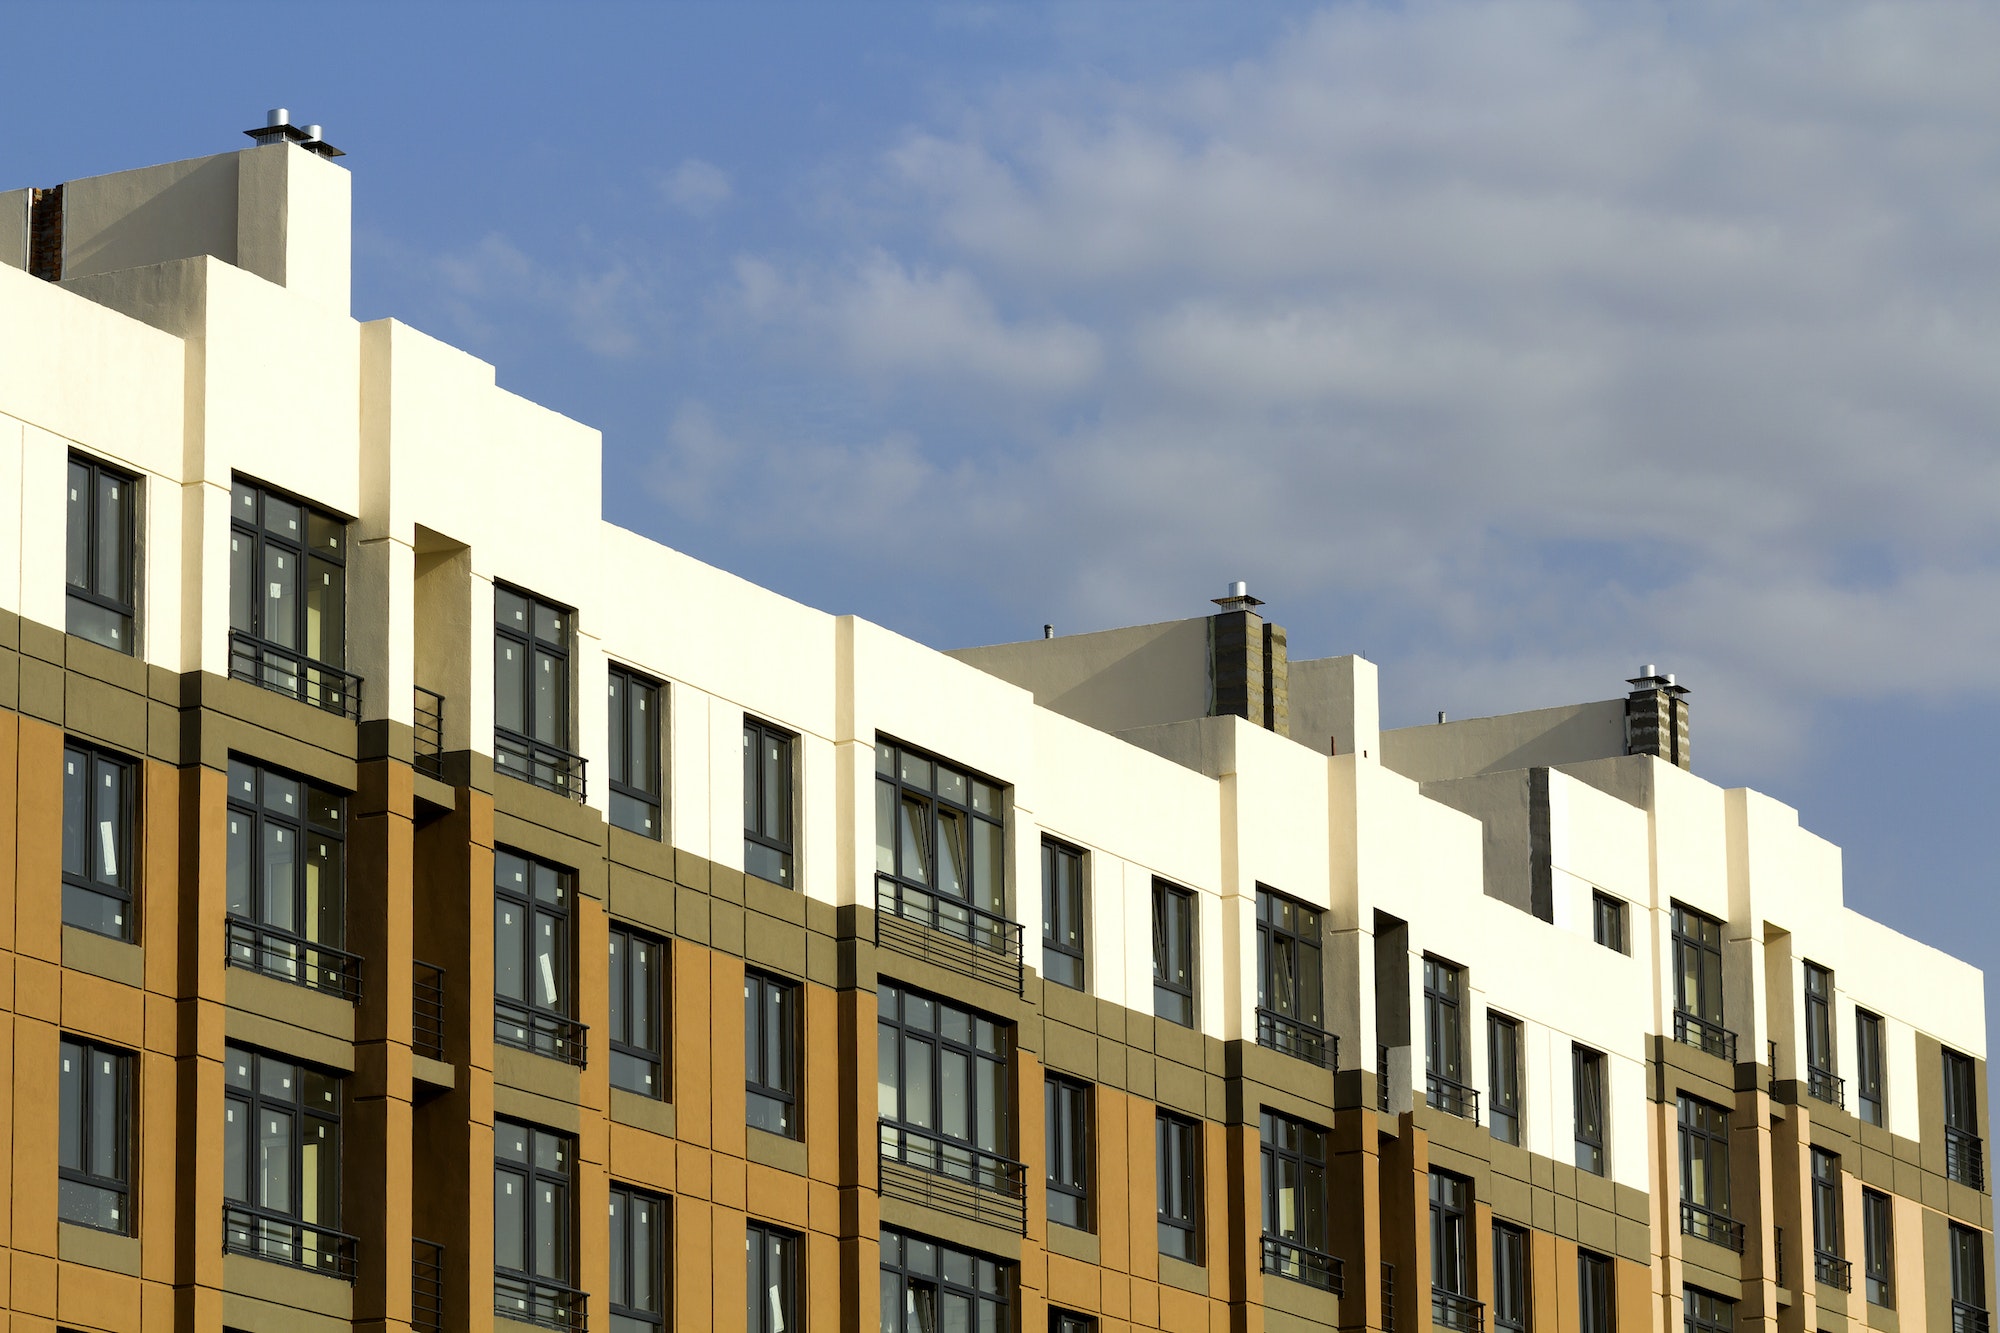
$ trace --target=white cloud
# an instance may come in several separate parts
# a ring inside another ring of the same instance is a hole
[[[733,196],[733,187],[729,175],[714,164],[695,158],[684,159],[658,182],[661,197],[673,207],[696,217],[710,216],[727,204]]]
[[[490,233],[465,250],[435,259],[435,274],[462,331],[490,340],[505,323],[494,312],[505,305],[555,317],[570,339],[599,357],[626,359],[642,349],[644,328],[657,320],[642,275],[625,259],[606,259],[596,266],[562,265],[532,258],[502,234]],[[596,250],[585,241],[571,247],[572,257]]]

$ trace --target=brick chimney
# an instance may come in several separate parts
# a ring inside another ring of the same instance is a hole
[[[1254,609],[1264,603],[1248,594],[1246,582],[1231,583],[1228,595],[1213,600],[1220,610],[1209,619],[1210,716],[1233,715],[1243,717],[1281,735],[1289,735],[1287,635],[1283,627],[1268,623]]]
[[[1627,753],[1654,755],[1684,769],[1690,769],[1687,688],[1676,685],[1672,673],[1661,675],[1648,663],[1640,676],[1627,680],[1631,688],[1625,707]]]

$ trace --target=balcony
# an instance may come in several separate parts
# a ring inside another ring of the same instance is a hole
[[[1484,1333],[1484,1307],[1482,1302],[1459,1294],[1446,1291],[1433,1287],[1433,1325],[1434,1329],[1453,1330],[1457,1333]]]
[[[309,1224],[297,1218],[238,1203],[225,1203],[223,1210],[223,1252],[243,1255],[298,1268],[351,1282],[355,1279],[356,1238],[332,1229]]]
[[[1262,1046],[1310,1063],[1327,1070],[1338,1072],[1337,1038],[1324,1030],[1260,1006],[1257,1010],[1257,1043]]]
[[[494,764],[497,772],[580,802],[585,800],[585,758],[567,750],[496,727],[494,743]]]
[[[1989,1333],[1989,1319],[1987,1309],[1956,1300],[1952,1302],[1952,1318],[1951,1333]]]
[[[1948,1126],[1945,1131],[1945,1158],[1946,1174],[1949,1179],[1984,1192],[1987,1186],[1982,1140],[1975,1134]]]
[[[445,1028],[444,969],[421,961],[413,961],[412,1020],[412,1047],[416,1054],[439,1061],[445,1060]]]
[[[1813,1098],[1842,1110],[1845,1105],[1845,1081],[1830,1071],[1808,1067],[1808,1091]]]
[[[564,1015],[531,1008],[501,997],[495,997],[495,1041],[501,1044],[563,1061],[581,1068],[585,1067],[587,1055],[587,1026]]]
[[[444,1326],[443,1247],[437,1243],[420,1239],[412,1239],[412,1302],[411,1327],[419,1333],[441,1333]]]
[[[1332,1255],[1282,1238],[1265,1235],[1262,1239],[1262,1255],[1261,1268],[1264,1273],[1289,1279],[1338,1295],[1344,1295],[1344,1266],[1340,1259]]]
[[[312,659],[292,650],[235,629],[229,635],[230,654],[229,675],[357,722],[360,716],[361,678],[332,665]]]
[[[1022,926],[964,902],[878,875],[875,944],[968,977],[1020,993],[1023,987]]]
[[[879,1120],[881,1194],[1025,1235],[1025,1164],[912,1126]]]
[[[1480,1093],[1475,1089],[1435,1073],[1427,1073],[1426,1101],[1430,1106],[1478,1125],[1480,1117]]]
[[[1693,1047],[1720,1058],[1733,1065],[1737,1058],[1737,1038],[1734,1032],[1715,1023],[1686,1012],[1677,1010],[1674,1015],[1674,1037],[1677,1042]]]
[[[443,780],[443,743],[445,698],[439,693],[418,686],[413,688],[413,765],[418,771],[436,779]]]
[[[519,1273],[496,1271],[494,1275],[494,1312],[506,1318],[547,1328],[581,1333],[587,1326],[587,1293],[564,1284]]]
[[[1772,1279],[1777,1286],[1785,1288],[1785,1263],[1784,1229],[1780,1226],[1773,1226],[1773,1258]]]
[[[1393,1264],[1383,1263],[1381,1267],[1381,1301],[1383,1333],[1395,1333],[1395,1270]]]
[[[231,916],[226,923],[228,965],[239,967],[352,1002],[359,1000],[361,986],[360,957],[326,945],[300,939],[290,933],[269,929],[245,918]]]
[[[1815,1249],[1814,1257],[1815,1280],[1818,1284],[1830,1286],[1842,1291],[1851,1291],[1851,1262],[1837,1255]]]
[[[1681,1231],[1685,1234],[1731,1250],[1739,1255],[1745,1250],[1745,1230],[1743,1224],[1720,1212],[1684,1200],[1681,1204]]]

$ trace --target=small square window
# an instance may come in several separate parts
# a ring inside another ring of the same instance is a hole
[[[1596,943],[1622,954],[1627,952],[1626,933],[1626,918],[1627,906],[1625,902],[1600,891],[1593,893],[1593,938]]]

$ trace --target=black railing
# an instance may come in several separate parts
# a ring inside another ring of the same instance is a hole
[[[1737,1056],[1737,1038],[1734,1032],[1713,1022],[1677,1009],[1674,1015],[1674,1036],[1676,1041],[1696,1048],[1734,1064]]]
[[[1427,1073],[1427,1104],[1452,1115],[1478,1123],[1480,1116],[1480,1094],[1478,1090],[1435,1073]]]
[[[1335,1072],[1338,1068],[1337,1037],[1317,1027],[1260,1006],[1257,1010],[1257,1041],[1259,1045]]]
[[[1851,1262],[1837,1255],[1815,1249],[1814,1257],[1815,1280],[1818,1284],[1831,1286],[1842,1291],[1851,1291]]]
[[[1433,1328],[1451,1330],[1457,1333],[1484,1333],[1484,1307],[1482,1302],[1459,1294],[1446,1291],[1433,1287]]]
[[[907,1125],[881,1119],[879,1123],[881,1194],[945,1211],[968,1220],[1002,1226],[1025,1234],[1026,1167],[1024,1163]]]
[[[1844,1110],[1844,1079],[1827,1070],[1808,1067],[1808,1091],[1813,1098]]]
[[[494,1275],[495,1312],[507,1318],[548,1328],[582,1333],[587,1323],[587,1293],[565,1285],[517,1273],[496,1271]]]
[[[1984,1192],[1987,1184],[1983,1156],[1983,1142],[1976,1134],[1947,1126],[1945,1133],[1945,1151],[1946,1174],[1948,1178]]]
[[[1265,1235],[1262,1239],[1262,1272],[1282,1277],[1340,1295],[1344,1294],[1344,1266],[1340,1259],[1332,1255],[1282,1238]]]
[[[1383,1333],[1394,1333],[1396,1325],[1395,1298],[1395,1270],[1393,1265],[1384,1262],[1381,1266],[1381,1318]]]
[[[230,676],[302,701],[328,712],[359,721],[362,678],[330,664],[324,663],[242,631],[230,631]]]
[[[1731,1250],[1739,1254],[1745,1250],[1745,1232],[1743,1224],[1718,1211],[1684,1200],[1681,1204],[1681,1230],[1685,1234]]]
[[[999,985],[1021,994],[1023,982],[1022,925],[964,902],[881,876],[877,880],[876,944],[943,967],[970,978]]]
[[[1952,1304],[1952,1333],[1989,1333],[1989,1316],[1985,1308],[1954,1300]]]
[[[1785,1284],[1784,1241],[1784,1228],[1774,1225],[1773,1250],[1773,1282],[1782,1288]]]
[[[443,1267],[444,1249],[439,1243],[413,1238],[412,1271],[412,1328],[427,1333],[442,1333],[444,1308]]]
[[[1389,1047],[1377,1045],[1377,1105],[1379,1111],[1386,1112],[1390,1110],[1391,1098],[1389,1071]]]
[[[304,1222],[297,1218],[237,1203],[223,1204],[223,1248],[226,1253],[244,1255],[303,1269],[351,1282],[355,1278],[356,1238],[336,1230]]]
[[[585,772],[586,760],[581,756],[556,746],[501,729],[495,728],[494,761],[497,772],[582,802],[586,794]]]
[[[546,1011],[536,1010],[501,997],[495,997],[495,1040],[501,1044],[562,1060],[580,1068],[585,1067],[587,1054],[587,1027],[579,1021]]]
[[[1777,1055],[1778,1045],[1775,1039],[1767,1041],[1769,1079],[1768,1090],[1772,1095],[1776,1095],[1778,1080],[1778,1060]]]
[[[361,960],[358,956],[324,944],[301,939],[289,933],[269,929],[245,918],[231,917],[227,919],[227,963],[353,1002],[361,997]]]
[[[420,961],[413,961],[412,1018],[412,1047],[417,1054],[440,1061],[445,1058],[445,1029],[444,968]]]
[[[444,695],[416,685],[413,689],[413,764],[417,770],[429,776],[443,780]]]

